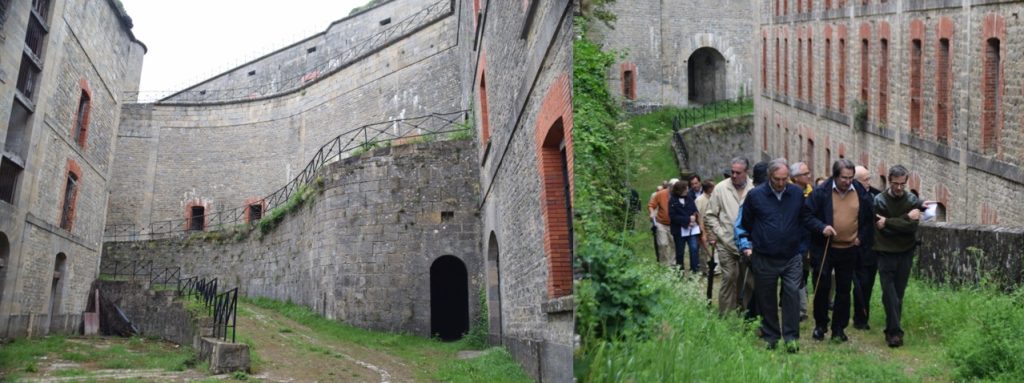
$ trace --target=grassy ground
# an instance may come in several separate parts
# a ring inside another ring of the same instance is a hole
[[[52,381],[68,377],[78,381],[300,381],[321,381],[498,382],[516,383],[532,381],[503,348],[497,347],[482,350],[468,337],[456,342],[445,342],[413,336],[363,330],[324,318],[302,306],[265,299],[246,299],[239,303],[238,341],[250,345],[252,371],[210,377],[206,363],[197,364],[190,348],[144,338],[73,338],[56,336],[16,341],[0,346],[0,381]],[[191,303],[191,309],[202,309]]]

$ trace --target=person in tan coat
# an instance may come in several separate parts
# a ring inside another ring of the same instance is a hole
[[[741,282],[741,278],[750,273],[745,270],[747,266],[741,261],[741,256],[734,239],[734,227],[739,209],[752,185],[746,174],[749,168],[749,160],[743,157],[737,157],[731,160],[731,176],[715,186],[708,202],[705,224],[715,238],[717,243],[716,252],[722,272],[722,283],[719,293],[719,312],[723,315],[748,305],[752,295],[751,289],[745,289],[744,297],[739,297]]]

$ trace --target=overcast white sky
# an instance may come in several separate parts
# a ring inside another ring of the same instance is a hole
[[[332,22],[347,16],[352,8],[365,4],[370,0],[177,0],[173,1],[135,0],[121,0],[134,23],[133,34],[149,48],[144,60],[140,90],[145,91],[176,91],[323,30]]]

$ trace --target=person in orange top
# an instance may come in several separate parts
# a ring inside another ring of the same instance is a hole
[[[669,214],[669,205],[670,189],[679,179],[673,179],[669,181],[669,186],[657,192],[652,197],[648,205],[649,212],[656,230],[657,257],[659,262],[664,265],[671,265],[674,252],[674,245],[671,233],[671,222]]]

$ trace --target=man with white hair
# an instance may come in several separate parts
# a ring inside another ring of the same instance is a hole
[[[743,157],[736,157],[730,161],[730,177],[722,181],[715,186],[708,203],[705,224],[717,240],[716,251],[723,274],[722,283],[719,292],[719,311],[721,315],[732,312],[742,307],[746,307],[750,300],[753,293],[748,288],[740,298],[740,284],[746,279],[747,267],[745,263],[741,262],[741,255],[734,239],[735,232],[734,228],[740,207],[752,185],[746,174],[750,167],[749,160]]]
[[[798,253],[801,257],[802,261],[802,273],[799,281],[800,311],[800,317],[801,321],[807,319],[807,307],[808,291],[806,282],[811,269],[810,262],[808,234],[805,229],[802,233],[800,245],[798,248]],[[790,178],[792,183],[800,188],[805,199],[810,194],[813,189],[811,183],[812,179],[809,167],[803,162],[797,162],[790,165]]]
[[[870,330],[869,319],[871,297],[878,268],[876,254],[869,248],[862,248],[858,260],[853,279],[854,301],[853,328],[863,330]],[[869,169],[858,164],[855,168],[855,177],[862,186],[867,189],[873,200],[881,191],[871,186]]]
[[[768,164],[768,181],[749,192],[742,206],[743,214],[737,225],[737,245],[744,255],[750,258],[755,277],[755,294],[762,320],[761,330],[769,349],[775,349],[780,338],[784,341],[787,352],[797,352],[799,335],[799,312],[798,281],[802,267],[802,260],[797,251],[805,236],[800,217],[804,203],[803,190],[790,182],[788,165],[784,159],[775,159]],[[778,303],[776,299],[780,278],[782,282],[782,324],[777,313]]]

